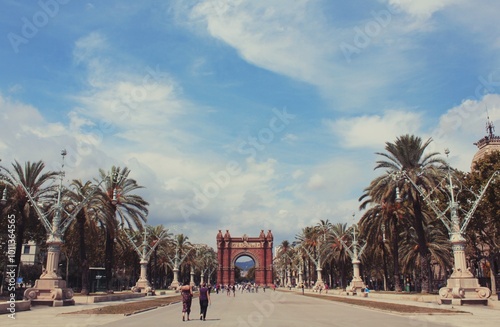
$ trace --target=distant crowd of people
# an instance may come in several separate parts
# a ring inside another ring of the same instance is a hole
[[[216,294],[218,294],[225,291],[228,296],[232,295],[235,296],[237,290],[238,291],[242,293],[246,292],[249,293],[256,293],[258,292],[260,287],[258,284],[252,283],[242,283],[240,284],[234,284],[221,285],[219,284],[215,286],[214,291],[215,289]],[[262,287],[262,289],[265,293],[265,287]]]

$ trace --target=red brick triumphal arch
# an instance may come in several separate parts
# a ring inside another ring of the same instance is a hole
[[[272,250],[273,246],[273,236],[270,229],[266,235],[262,229],[258,237],[248,237],[246,234],[241,237],[232,237],[227,229],[224,236],[220,229],[217,238],[218,264],[217,279],[217,283],[224,285],[234,285],[235,281],[235,263],[238,258],[245,255],[251,257],[255,263],[255,283],[261,286],[270,286],[273,282],[273,254]]]

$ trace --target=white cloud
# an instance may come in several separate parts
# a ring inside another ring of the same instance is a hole
[[[95,57],[96,53],[102,51],[107,48],[107,42],[105,37],[101,33],[97,32],[93,32],[88,35],[79,39],[75,43],[75,47],[73,53],[74,58],[77,63],[85,62]]]
[[[325,56],[331,49],[319,22],[321,14],[312,1],[275,1],[263,3],[252,1],[237,1],[228,6],[219,7],[217,1],[204,1],[194,7],[190,15],[191,21],[198,22],[204,20],[208,32],[214,37],[219,39],[236,48],[244,59],[251,63],[282,74],[317,85],[322,85],[324,74],[320,74],[322,68],[328,65]],[[317,43],[322,43],[322,48],[317,47]],[[309,20],[314,16],[316,20]],[[311,64],[318,61],[317,65]]]
[[[404,134],[419,134],[422,120],[422,113],[398,110],[386,110],[382,115],[367,115],[349,118],[342,118],[335,120],[324,120],[325,124],[335,136],[339,137],[339,145],[346,148],[379,148],[385,144],[385,142],[393,140],[397,137]]]
[[[307,188],[311,190],[318,190],[323,188],[325,183],[323,177],[318,174],[313,174],[315,175],[311,176],[307,184]]]
[[[427,0],[388,0],[389,4],[396,7],[413,16],[418,18],[420,20],[425,20],[431,17],[434,13],[439,11],[451,5],[456,5],[464,0],[443,0],[439,1]]]
[[[282,141],[289,142],[291,143],[298,140],[298,136],[294,134],[288,133],[286,134],[285,135],[285,136],[281,138]]]
[[[19,93],[23,91],[24,91],[24,89],[22,85],[18,84],[13,84],[15,85],[10,86],[8,90],[8,92],[12,94]]]
[[[304,175],[304,171],[302,169],[298,169],[296,170],[292,173],[292,177],[293,179],[297,179]]]
[[[78,148],[77,143],[68,129],[62,124],[58,122],[54,123],[49,122],[45,119],[37,108],[12,99],[4,96],[0,93],[0,114],[2,118],[3,124],[0,130],[0,138],[2,141],[2,157],[3,165],[7,166],[16,160],[20,162],[43,160],[46,164],[47,168],[53,170],[60,170],[61,160],[59,154],[61,149],[68,148],[74,149]]]

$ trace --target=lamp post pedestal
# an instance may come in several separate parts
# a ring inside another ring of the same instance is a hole
[[[179,270],[176,265],[173,270],[173,280],[169,288],[169,289],[176,290],[178,289],[179,285],[178,277],[179,271]]]
[[[136,284],[132,289],[133,292],[140,292],[144,289],[146,293],[150,293],[152,289],[150,284],[148,280],[147,279],[147,267],[148,261],[144,258],[142,258],[140,262],[141,269],[140,272],[140,276]]]
[[[466,266],[465,247],[466,241],[462,235],[458,232],[453,232],[450,238],[454,255],[454,265],[453,272],[447,282],[446,287],[442,287],[439,291],[440,298],[439,301],[442,304],[453,304],[458,305],[467,304],[482,304],[487,305],[488,299],[491,295],[491,290],[486,287],[481,287],[478,281]]]
[[[317,270],[316,268],[317,274],[317,280],[314,286],[313,291],[318,291],[318,292],[323,289],[324,289],[324,284],[322,276],[322,270],[320,265],[319,264]]]
[[[302,288],[304,285],[303,278],[303,274],[302,269],[299,269],[298,274],[298,282],[296,286],[296,288]]]
[[[66,281],[64,281],[58,273],[58,267],[60,252],[60,248],[62,241],[58,241],[53,238],[49,238],[48,245],[48,251],[46,267],[39,279],[35,281],[34,287],[26,289],[24,293],[24,298],[30,300],[31,300],[32,305],[48,305],[56,307],[59,306],[74,305],[75,303],[74,298],[73,300],[74,293],[72,289],[66,287]]]
[[[195,271],[194,273],[194,269],[195,268],[191,267],[190,272],[190,284],[191,286],[195,286],[194,277]]]
[[[348,294],[352,293],[352,295],[356,295],[359,293],[361,294],[366,287],[361,277],[360,276],[360,271],[359,266],[361,262],[358,258],[354,258],[352,261],[353,267],[353,278],[351,282],[348,286],[347,288],[347,292]]]

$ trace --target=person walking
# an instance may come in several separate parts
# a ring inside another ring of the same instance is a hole
[[[193,294],[193,289],[189,281],[185,281],[181,287],[179,289],[181,293],[183,306],[182,307],[182,321],[185,321],[187,314],[187,321],[190,321],[189,316],[191,311],[191,307]]]
[[[202,282],[201,287],[199,291],[200,314],[200,320],[206,321],[206,316],[208,305],[211,304],[210,293],[210,289],[206,286],[205,282]]]

